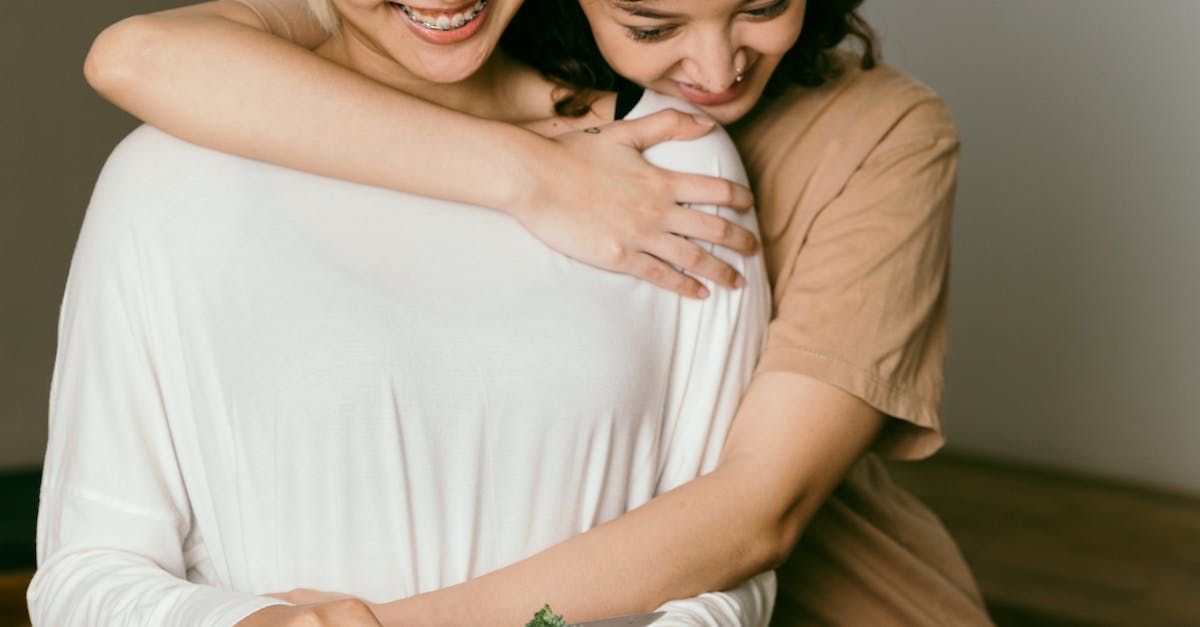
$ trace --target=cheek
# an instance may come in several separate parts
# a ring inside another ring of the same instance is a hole
[[[778,28],[762,29],[757,32],[749,33],[746,41],[752,42],[751,47],[764,56],[781,57],[794,45],[799,35],[799,26],[795,28]]]
[[[778,19],[762,23],[746,23],[736,32],[740,44],[765,57],[781,57],[785,54],[794,46],[800,35],[805,15],[803,9],[789,16],[782,16]]]

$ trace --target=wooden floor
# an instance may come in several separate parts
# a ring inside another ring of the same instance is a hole
[[[959,542],[978,579],[999,627],[1050,627],[1117,626],[1143,627],[1200,626],[1200,500],[1056,474],[947,456],[923,462],[891,464],[895,477],[937,511]],[[31,572],[0,574],[0,627],[27,626],[24,596]]]
[[[929,504],[941,517],[957,540],[971,565],[999,625],[1019,627],[1098,625],[1165,627],[1170,626],[1200,626],[1200,500],[1064,475],[939,455],[925,462],[891,464],[895,478]]]

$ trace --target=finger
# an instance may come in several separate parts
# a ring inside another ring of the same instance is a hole
[[[744,212],[752,208],[754,203],[753,193],[748,187],[722,178],[690,173],[672,172],[669,175],[669,182],[675,201],[681,203],[701,204],[721,206]]]
[[[619,121],[608,126],[621,134],[629,144],[641,151],[660,143],[673,140],[690,140],[705,135],[716,124],[711,118],[689,114],[673,109],[666,109],[638,119]]]
[[[700,299],[708,298],[709,292],[700,282],[650,254],[643,253],[637,255],[629,274],[653,284],[689,298]]]
[[[740,288],[744,283],[742,277],[731,265],[717,258],[702,247],[682,237],[675,235],[670,235],[662,238],[650,252],[656,257],[694,275],[706,278],[721,286],[728,288]]]
[[[665,221],[665,229],[673,233],[724,247],[745,256],[753,255],[758,251],[759,243],[754,233],[724,218],[697,210],[679,207],[667,215]],[[690,272],[693,268],[687,268]]]

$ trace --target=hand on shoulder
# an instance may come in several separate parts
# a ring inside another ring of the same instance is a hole
[[[703,298],[708,292],[693,275],[710,279],[720,286],[739,287],[743,279],[732,267],[687,238],[716,244],[748,256],[759,250],[755,234],[722,218],[681,207],[682,203],[720,205],[744,212],[754,204],[749,188],[722,178],[664,170],[648,163],[640,153],[648,148],[667,141],[695,139],[711,131],[712,121],[674,110],[663,110],[635,120],[624,120],[554,136],[556,156],[545,169],[539,189],[531,191],[525,210],[515,216],[533,234],[553,249],[588,264],[611,271],[628,274],[689,297]]]

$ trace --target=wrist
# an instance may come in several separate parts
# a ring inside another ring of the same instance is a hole
[[[372,605],[371,609],[377,618],[384,627],[407,627],[413,625],[421,625],[430,627],[461,624],[463,623],[439,609],[438,599],[447,595],[451,587],[434,592],[420,594],[402,599],[385,603]]]
[[[504,212],[520,222],[526,223],[544,208],[553,203],[547,199],[552,198],[550,173],[557,171],[565,156],[560,145],[553,140],[518,127],[511,127],[516,131],[508,144],[505,157],[502,162],[501,183],[493,187],[494,197],[491,201],[491,206]]]

